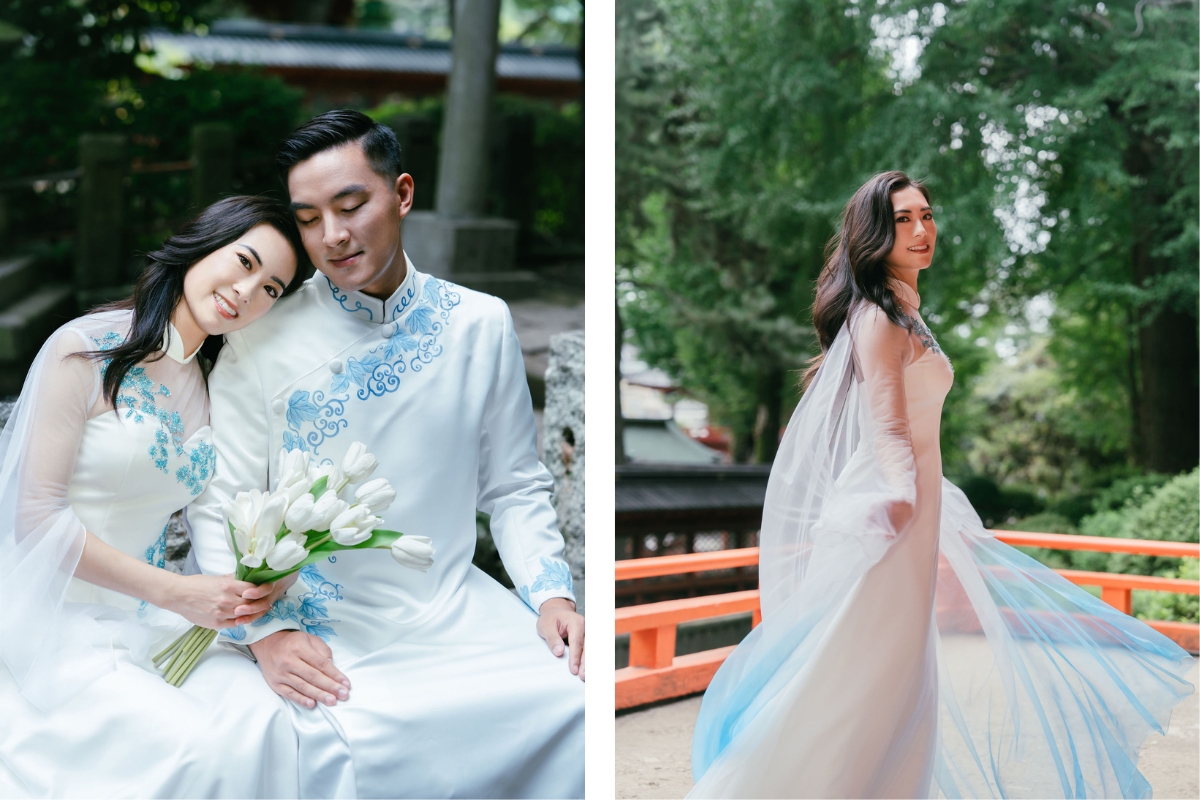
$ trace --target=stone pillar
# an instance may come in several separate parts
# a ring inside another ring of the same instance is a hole
[[[532,293],[535,284],[531,274],[513,272],[518,226],[515,221],[486,217],[494,99],[495,65],[498,50],[499,0],[455,0],[454,11],[453,60],[447,90],[435,211],[411,211],[403,223],[403,244],[417,269],[511,299]]]
[[[442,138],[442,156],[440,160],[436,210],[443,215],[453,217],[482,217],[486,211],[491,125],[492,121],[500,4],[500,0],[458,0],[455,4],[454,35],[452,45],[452,65],[448,83]]]
[[[123,263],[124,259],[123,242],[124,185],[128,171],[127,138],[119,134],[83,134],[80,138],[80,162],[83,174],[80,184],[78,200],[79,208],[74,277],[76,289],[84,292],[122,284],[124,276]]]
[[[235,138],[233,128],[227,123],[199,123],[192,128],[192,208],[197,212],[231,192],[233,181],[233,164],[235,149]]]
[[[565,557],[571,569],[580,612],[583,613],[584,591],[585,521],[585,454],[584,331],[572,331],[550,337],[549,362],[545,376],[546,402],[544,413],[544,460],[554,479],[553,501],[558,517],[558,524],[566,542]]]

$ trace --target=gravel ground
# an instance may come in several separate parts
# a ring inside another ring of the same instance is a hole
[[[693,726],[700,707],[700,696],[695,696],[643,710],[618,715],[616,722],[616,797],[621,798],[682,798],[692,786],[690,750]],[[1200,797],[1200,696],[1194,695],[1175,709],[1166,737],[1152,733],[1142,748],[1139,767],[1154,789],[1154,798],[1186,798],[1191,800]],[[1193,667],[1189,680],[1195,685],[1200,677],[1197,667]]]

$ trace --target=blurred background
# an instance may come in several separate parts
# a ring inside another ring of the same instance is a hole
[[[49,334],[65,321],[105,301],[125,296],[150,252],[201,207],[228,193],[282,194],[273,160],[278,144],[298,124],[330,108],[354,108],[393,128],[401,141],[403,167],[414,176],[416,212],[405,221],[404,243],[418,268],[506,299],[512,309],[540,427],[556,336],[583,329],[583,8],[580,0],[129,0],[0,0],[0,374],[0,397],[17,395],[34,355]],[[481,516],[478,564],[507,582]],[[563,465],[562,426],[554,431],[552,461],[562,494],[573,464]],[[428,252],[438,236],[474,241],[474,259],[452,251]],[[577,556],[570,560],[582,579],[582,510],[577,513]],[[442,186],[470,202],[447,208]],[[560,361],[576,351],[572,338],[560,348]],[[582,421],[568,433],[582,445]]]
[[[810,313],[814,285],[839,213],[855,189],[877,170],[901,169],[929,185],[938,222],[938,254],[921,280],[922,313],[957,370],[942,422],[944,471],[969,497],[989,528],[1197,542],[1198,482],[1197,5],[1193,0],[1143,0],[1111,6],[1089,0],[960,0],[948,3],[901,0],[620,0],[617,7],[617,269],[619,376],[616,558],[625,559],[754,546],[768,472],[783,428],[800,397],[799,372],[816,351]],[[618,606],[758,587],[755,566],[617,582]],[[1054,567],[1197,579],[1196,560],[1042,549],[1034,554]],[[751,627],[747,613],[736,620],[679,627],[676,655],[737,642]],[[1197,620],[1196,596],[1134,591],[1134,614],[1152,619]]]

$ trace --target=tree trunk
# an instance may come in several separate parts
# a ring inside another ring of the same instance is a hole
[[[774,366],[760,376],[758,389],[759,411],[759,423],[755,438],[756,442],[755,462],[762,464],[772,464],[779,445],[779,430],[781,423],[781,410],[784,381],[784,370]]]
[[[1170,474],[1184,471],[1196,466],[1200,452],[1199,439],[1197,362],[1200,358],[1195,317],[1172,310],[1163,310],[1140,329],[1139,342],[1142,382],[1141,423],[1141,443],[1145,466],[1148,470]]]
[[[626,463],[626,459],[624,447],[624,437],[623,416],[621,398],[621,357],[624,335],[623,325],[618,304],[616,308],[616,339],[615,394],[615,463],[619,465]]]
[[[1159,309],[1143,308],[1138,310],[1138,370],[1141,379],[1137,441],[1142,466],[1147,470],[1171,474],[1193,468],[1200,457],[1200,418],[1198,414],[1200,342],[1197,337],[1197,320],[1195,316],[1168,308]],[[1162,230],[1159,221],[1161,209],[1165,207],[1171,192],[1162,166],[1167,156],[1158,143],[1149,137],[1135,137],[1127,152],[1125,166],[1129,174],[1142,179],[1130,193],[1133,243],[1131,252],[1134,284],[1140,286],[1172,269],[1171,261],[1154,255],[1153,250],[1172,232]]]

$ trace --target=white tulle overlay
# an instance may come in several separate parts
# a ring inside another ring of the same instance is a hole
[[[164,567],[166,526],[170,516],[202,491],[212,475],[213,457],[203,374],[173,331],[166,336],[163,355],[133,367],[124,380],[115,406],[104,399],[100,384],[107,363],[78,357],[80,351],[114,348],[129,333],[130,312],[108,312],[79,318],[57,331],[39,353],[0,441],[0,716],[0,794],[42,796],[249,796],[265,792],[296,793],[296,743],[286,708],[262,680],[253,664],[234,652],[208,653],[183,691],[167,685],[148,661],[154,651],[189,626],[180,616],[73,577],[88,532],[128,555]]]
[[[837,337],[789,424],[770,477],[761,536],[760,571],[763,620],[720,668],[705,696],[693,740],[694,797],[1148,797],[1151,789],[1137,768],[1138,750],[1148,732],[1164,730],[1173,707],[1194,690],[1184,677],[1194,660],[1172,642],[989,535],[962,492],[942,478],[938,435],[942,402],[952,383],[951,366],[917,316],[919,299],[912,289],[895,281],[895,292],[918,325],[914,335],[893,324],[874,306],[861,306]]]

